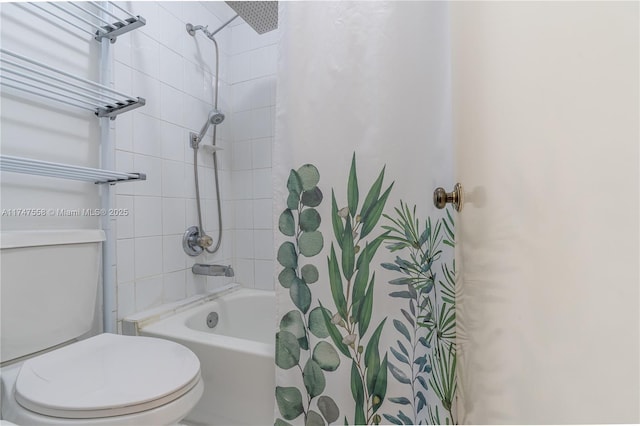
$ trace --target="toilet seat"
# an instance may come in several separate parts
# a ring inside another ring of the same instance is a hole
[[[200,364],[195,354],[183,346],[167,340],[136,336],[124,336],[105,333],[25,361],[17,377],[15,389],[15,399],[22,407],[39,414],[52,417],[72,419],[88,419],[127,415],[153,409],[174,401],[190,391],[200,380]],[[126,388],[121,385],[127,383]]]

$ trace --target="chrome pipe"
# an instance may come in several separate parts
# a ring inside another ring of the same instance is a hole
[[[236,15],[227,21],[214,31],[210,33],[208,31],[204,30],[204,31],[207,36],[207,37],[211,38],[220,31],[237,18],[239,17],[239,14],[236,14]]]
[[[240,16],[237,14],[227,21],[214,31],[212,32],[208,31],[208,26],[196,25],[195,26],[189,23],[186,24],[187,31],[190,35],[195,36],[196,31],[200,30],[210,39],[215,42],[214,36],[223,29],[230,23],[234,20]]]

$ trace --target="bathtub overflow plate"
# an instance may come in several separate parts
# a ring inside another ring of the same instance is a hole
[[[215,312],[210,312],[207,317],[206,319],[207,325],[210,328],[214,328],[218,324],[219,318],[218,314]]]

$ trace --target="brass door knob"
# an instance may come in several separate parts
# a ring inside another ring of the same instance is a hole
[[[433,195],[433,201],[435,206],[439,209],[443,209],[447,203],[452,203],[456,211],[460,212],[463,208],[464,194],[462,185],[460,183],[456,183],[454,189],[451,193],[447,193],[442,187],[436,188]]]

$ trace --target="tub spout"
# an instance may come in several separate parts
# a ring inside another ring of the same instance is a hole
[[[231,266],[219,265],[213,264],[211,265],[207,264],[203,264],[195,263],[192,268],[192,272],[197,275],[217,276],[234,277],[234,272]]]

